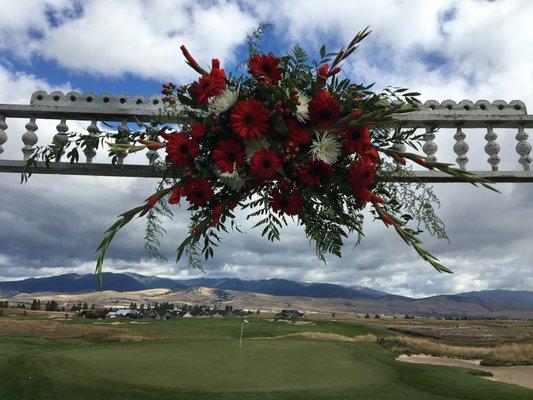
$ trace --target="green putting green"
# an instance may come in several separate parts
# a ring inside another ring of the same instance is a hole
[[[129,343],[91,343],[80,340],[47,340],[35,338],[0,337],[0,400],[77,399],[158,399],[373,399],[415,400],[422,399],[533,399],[533,391],[515,386],[485,380],[462,368],[418,365],[396,362],[392,354],[374,343],[346,343],[288,339],[273,340],[247,339],[240,351],[237,338],[164,340]]]

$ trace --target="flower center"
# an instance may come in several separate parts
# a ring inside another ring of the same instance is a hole
[[[186,146],[185,144],[180,147],[180,153],[184,154],[188,154],[189,150],[187,144]]]
[[[203,198],[204,196],[204,195],[203,191],[199,190],[196,190],[195,193],[194,193],[197,198]]]
[[[320,175],[322,173],[322,169],[321,165],[317,164],[316,164],[312,166],[310,172],[311,170],[311,174],[316,175]]]
[[[321,119],[325,119],[324,120],[332,118],[331,117],[331,112],[328,110],[321,110],[320,115]]]
[[[234,162],[236,158],[234,153],[228,153],[227,155],[227,159],[232,162]]]
[[[253,122],[253,118],[252,115],[248,114],[244,117],[244,121],[248,124],[252,123]]]
[[[264,160],[262,164],[264,169],[270,169],[272,165],[270,161],[271,160]]]

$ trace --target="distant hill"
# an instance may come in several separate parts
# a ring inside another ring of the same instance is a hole
[[[222,278],[218,279],[200,278],[199,279],[185,280],[181,282],[192,287],[205,287],[222,289],[227,290],[253,292],[273,295],[278,296],[292,296],[322,298],[344,298],[349,299],[366,298],[371,299],[383,297],[389,295],[387,293],[361,287],[355,288],[351,288],[333,284],[325,283],[309,283],[299,282],[282,279],[252,280],[248,281],[235,278]]]
[[[0,282],[0,292],[7,292],[32,293],[41,292],[77,293],[95,291],[99,291],[100,289],[97,278],[94,274],[86,274],[82,275],[73,273],[50,277],[38,278],[30,278],[25,280]],[[145,276],[137,274],[123,273],[103,273],[103,289],[123,292],[130,291],[136,291],[155,288],[165,288],[174,289],[186,287],[186,286],[170,279]]]
[[[272,306],[281,301],[285,306],[291,304],[313,308],[323,301],[327,310],[342,309],[352,312],[359,312],[407,314],[442,316],[518,317],[529,318],[533,316],[533,292],[527,291],[492,290],[435,296],[418,299],[394,295],[363,287],[348,287],[326,283],[309,283],[278,279],[254,280],[247,281],[235,278],[204,278],[185,280],[176,280],[131,273],[103,273],[103,290],[119,292],[133,292],[159,288],[170,289],[177,299],[189,296],[186,292],[196,288],[205,288],[214,289],[213,295],[222,301],[232,298],[240,304],[245,304],[244,299],[268,299]],[[52,277],[32,278],[18,281],[0,282],[0,295],[11,297],[24,293],[29,294],[47,292],[73,294],[96,292],[100,290],[95,274],[66,274]],[[262,305],[255,300],[254,307]]]

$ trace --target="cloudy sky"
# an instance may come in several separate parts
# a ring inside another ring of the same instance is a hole
[[[357,81],[414,88],[423,94],[423,99],[522,100],[533,110],[533,2],[529,0],[490,1],[386,0],[356,1],[261,1],[224,2],[161,0],[4,0],[0,2],[0,103],[28,103],[31,93],[38,89],[120,94],[157,94],[163,81],[183,83],[196,79],[194,72],[186,66],[177,49],[184,43],[203,64],[218,56],[228,71],[245,55],[245,37],[261,22],[273,24],[262,45],[266,51],[284,52],[296,42],[313,52],[324,42],[332,50],[348,42],[356,32],[369,24],[374,32],[343,70],[344,74]],[[321,265],[299,226],[292,226],[283,231],[281,243],[269,244],[238,215],[246,234],[228,235],[213,260],[205,265],[206,277],[232,276],[247,279],[276,277],[307,281],[362,285],[399,294],[417,296],[485,289],[533,290],[533,184],[500,184],[501,195],[462,184],[441,184],[434,187],[443,202],[439,214],[446,223],[451,243],[429,238],[426,246],[456,273],[442,276],[423,263],[393,232],[368,218],[364,243],[356,247],[347,244],[342,259],[330,258],[327,266]],[[18,174],[1,174],[0,187],[0,281],[72,272],[87,273],[94,269],[95,250],[104,232],[118,213],[141,203],[157,182],[151,179],[33,176],[28,184],[20,185]],[[122,231],[113,243],[104,269],[184,278],[202,275],[184,264],[160,263],[148,259],[143,249],[144,225],[141,219]],[[161,250],[171,260],[187,223],[187,212],[176,209],[174,220],[167,223],[168,233]],[[8,138],[2,158],[20,159],[25,121],[8,119]],[[481,131],[468,131],[470,169],[488,169]],[[513,130],[499,130],[503,169],[519,169]],[[438,132],[439,159],[454,161],[452,132]],[[57,121],[38,121],[39,145],[50,142]],[[81,127],[70,122],[71,129]]]

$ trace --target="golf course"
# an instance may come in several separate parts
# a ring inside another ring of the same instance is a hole
[[[396,361],[393,353],[367,338],[388,336],[392,333],[376,328],[336,321],[317,321],[299,324],[251,317],[249,326],[245,324],[243,346],[239,348],[241,320],[237,318],[216,320],[208,319],[112,323],[81,320],[50,321],[30,320],[26,322],[0,318],[2,324],[15,323],[10,335],[0,335],[0,399],[207,399],[514,399],[532,399],[533,392],[526,388],[488,380],[473,370],[453,367],[408,364]],[[32,327],[29,333],[21,328],[27,323]]]

